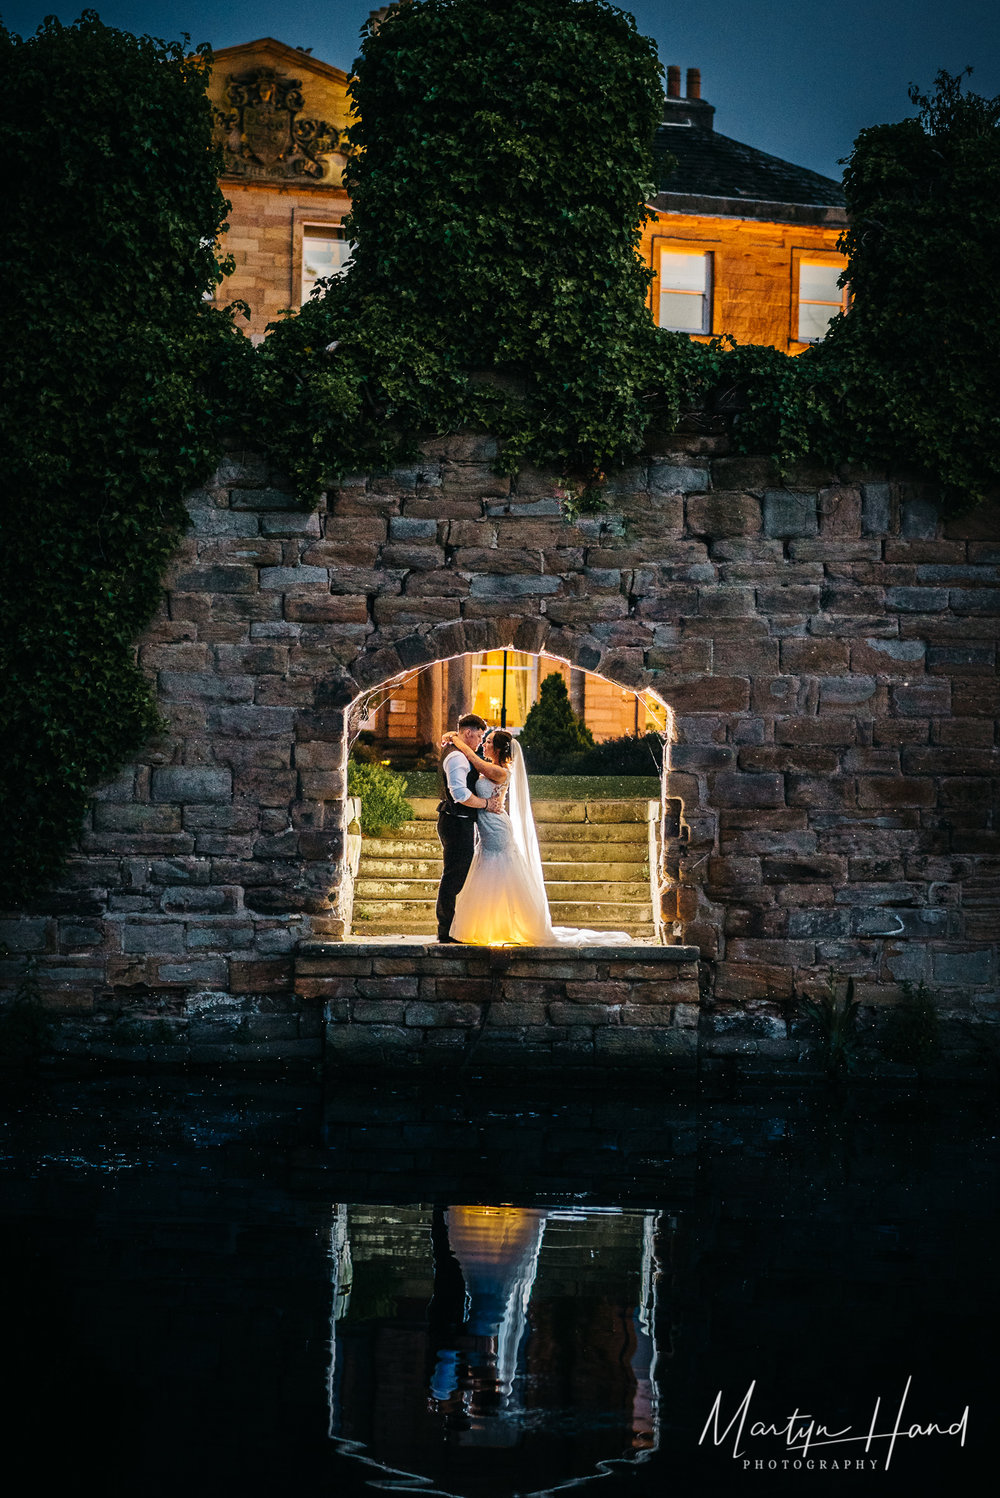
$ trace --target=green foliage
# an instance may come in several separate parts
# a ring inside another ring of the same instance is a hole
[[[860,1042],[858,1031],[859,1006],[854,996],[854,979],[848,979],[842,997],[835,978],[830,978],[827,992],[814,999],[803,999],[800,1003],[812,1030],[815,1052],[830,1076],[834,1077],[855,1071],[859,1060]]]
[[[568,769],[573,770],[584,752],[594,748],[593,735],[582,719],[573,710],[562,674],[553,672],[541,682],[538,699],[529,711],[519,737],[527,770],[538,773],[565,773]]]
[[[274,326],[263,348],[261,417],[269,444],[308,497],[348,471],[385,465],[413,453],[417,436],[469,426],[487,429],[503,440],[502,463],[511,471],[527,458],[597,471],[639,448],[649,415],[646,392],[689,358],[689,339],[657,332],[644,302],[650,276],[636,256],[651,176],[650,144],[661,111],[660,70],[652,41],[638,35],[632,17],[601,0],[414,0],[367,33],[350,89],[359,119],[350,131],[353,258],[348,274],[335,279],[294,318]]]
[[[932,95],[909,89],[918,116],[861,131],[848,162],[844,181],[851,226],[840,241],[849,263],[844,276],[854,298],[849,313],[835,319],[825,340],[793,360],[771,349],[710,347],[699,384],[739,384],[747,408],[739,426],[742,449],[773,453],[780,466],[807,455],[830,464],[918,468],[940,485],[945,507],[962,507],[979,499],[1000,480],[1000,416],[994,396],[1000,380],[1000,285],[995,268],[1000,238],[1000,101],[962,92],[962,78],[940,72]]]
[[[348,764],[347,795],[360,798],[361,806],[360,824],[362,833],[377,836],[386,830],[399,828],[414,817],[414,808],[405,798],[407,780],[385,765],[378,763],[359,763],[351,759]]]
[[[0,620],[0,729],[5,745],[0,782],[7,850],[0,879],[0,905],[19,903],[55,876],[81,822],[89,793],[159,728],[160,720],[134,656],[133,640],[160,603],[160,577],[184,524],[183,494],[212,470],[222,412],[234,399],[249,346],[233,329],[232,318],[203,304],[223,275],[213,249],[227,206],[219,190],[205,93],[209,53],[112,30],[88,10],[71,28],[51,17],[26,42],[0,28],[3,79],[0,133],[7,185],[1,258],[5,336],[3,383],[6,429]]]
[[[658,776],[662,773],[663,759],[663,739],[659,733],[652,731],[640,735],[632,734],[604,740],[596,743],[577,758],[571,772],[579,775],[650,776]]]

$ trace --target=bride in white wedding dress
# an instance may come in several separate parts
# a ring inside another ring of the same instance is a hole
[[[489,799],[498,789],[507,795],[506,811],[478,811],[476,848],[467,879],[456,898],[455,916],[449,932],[454,940],[465,944],[546,946],[559,945],[610,945],[632,941],[628,933],[552,926],[522,751],[508,730],[493,730],[482,743],[483,758],[453,734],[445,736],[452,746],[462,752],[479,771],[474,794]]]

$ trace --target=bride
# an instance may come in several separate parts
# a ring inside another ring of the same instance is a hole
[[[627,933],[552,926],[522,751],[510,731],[493,729],[482,742],[482,757],[451,732],[444,741],[465,755],[479,773],[474,793],[488,800],[496,791],[507,797],[505,811],[479,810],[476,847],[469,873],[456,899],[454,920],[449,931],[455,941],[475,945],[609,945],[632,940]]]

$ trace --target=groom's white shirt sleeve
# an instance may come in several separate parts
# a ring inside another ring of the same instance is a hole
[[[468,787],[467,780],[469,768],[469,762],[459,750],[452,750],[444,759],[443,768],[450,793],[456,802],[464,803],[471,799],[473,794]]]

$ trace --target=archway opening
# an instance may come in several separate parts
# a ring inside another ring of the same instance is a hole
[[[405,775],[413,817],[404,826],[361,835],[356,805],[348,807],[347,874],[340,904],[347,939],[434,939],[434,903],[442,866],[436,828],[441,789],[439,764],[441,735],[465,712],[476,712],[493,726],[505,726],[520,737],[547,678],[560,677],[574,712],[594,746],[553,765],[530,752],[531,729],[523,738],[547,894],[554,924],[600,931],[624,930],[638,943],[673,944],[681,939],[676,892],[683,808],[666,790],[674,723],[669,705],[651,689],[623,685],[555,656],[509,649],[460,654],[395,675],[356,697],[348,712],[348,751],[359,760],[380,763]]]

